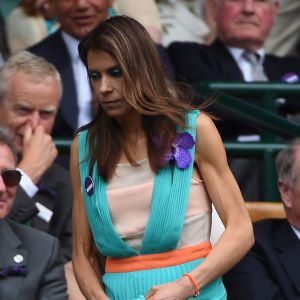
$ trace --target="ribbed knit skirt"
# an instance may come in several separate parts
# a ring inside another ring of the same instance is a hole
[[[144,296],[148,293],[152,286],[163,284],[174,281],[181,277],[185,273],[189,272],[199,265],[204,260],[201,258],[178,265],[160,268],[119,273],[111,273],[107,272],[102,278],[107,296],[113,300],[127,300],[144,299]],[[208,285],[201,289],[200,295],[195,299],[208,300],[222,300],[227,299],[226,291],[221,279],[220,277]]]

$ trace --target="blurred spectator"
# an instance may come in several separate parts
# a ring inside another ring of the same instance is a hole
[[[279,6],[279,0],[256,1],[252,0],[213,0],[212,11],[216,21],[217,39],[209,46],[197,43],[174,43],[169,46],[168,50],[178,80],[186,80],[191,83],[198,81],[253,81],[284,80],[287,75],[292,77],[299,82],[300,74],[300,59],[291,57],[279,57],[265,53],[264,44],[274,22]],[[230,166],[240,186],[245,200],[258,200],[259,176],[255,162],[243,163],[236,160],[230,162]],[[216,114],[223,119],[216,124],[221,134],[224,139],[237,139],[241,141],[260,141],[257,129],[251,128],[231,114],[219,110]],[[299,102],[289,101],[280,109],[286,113],[295,113],[300,111]],[[244,99],[253,104],[261,105],[260,99]]]
[[[217,38],[214,43],[208,46],[197,43],[174,43],[168,48],[171,61],[173,62],[177,79],[181,80],[185,79],[192,83],[196,81],[266,81],[270,80],[279,81],[285,81],[287,75],[293,76],[295,81],[299,81],[300,75],[300,59],[292,57],[279,57],[265,53],[264,46],[265,41],[271,29],[279,7],[279,0],[273,0],[260,1],[250,0],[229,1],[221,0],[214,0],[213,14],[215,15],[217,30]],[[224,138],[236,138],[238,134],[253,133],[253,129],[232,121],[231,117],[227,115],[227,120],[220,121],[219,130]],[[282,109],[285,113],[295,113],[300,111],[300,105],[292,101],[287,103]],[[251,99],[251,103],[260,105],[260,101]]]
[[[91,93],[85,68],[79,57],[77,49],[80,40],[92,29],[100,22],[104,21],[108,16],[108,9],[113,5],[113,0],[84,0],[78,1],[72,0],[66,1],[56,0],[52,0],[53,10],[55,16],[61,26],[59,30],[28,50],[38,55],[44,57],[46,60],[55,65],[61,76],[63,84],[63,92],[61,101],[53,130],[53,136],[72,137],[75,130],[79,127],[89,122],[92,116],[91,101]]]
[[[114,7],[116,10],[117,14],[122,15],[127,15],[139,21],[147,30],[152,38],[156,43],[160,43],[162,37],[160,19],[159,12],[156,4],[154,0],[145,0],[141,1],[131,0],[116,0]]]
[[[283,204],[286,212],[287,219],[271,219],[258,222],[254,224],[255,244],[248,254],[230,271],[223,278],[228,294],[228,299],[235,300],[244,300],[291,299],[295,300],[300,299],[300,262],[299,258],[300,248],[300,139],[298,138],[290,143],[287,148],[281,151],[276,158],[276,165],[278,176],[278,186]]]
[[[14,220],[21,223],[28,223],[33,227],[49,233],[59,238],[65,262],[71,259],[71,238],[72,226],[71,222],[72,196],[69,174],[66,170],[54,163],[57,154],[57,150],[51,137],[51,133],[61,94],[61,82],[59,74],[53,66],[43,59],[25,51],[22,51],[10,57],[0,72],[0,110],[4,110],[8,124],[14,134],[14,142],[18,152],[19,161],[18,167],[22,174],[20,185],[17,190],[16,200],[9,216]]]
[[[281,56],[288,55],[298,55],[296,47],[297,43],[300,39],[300,34],[299,36],[300,28],[300,1],[290,0],[280,0],[280,9],[277,18],[268,38],[267,38],[265,46],[266,51],[273,54]]]
[[[159,9],[163,34],[163,44],[167,46],[174,41],[190,41],[207,43],[211,40],[210,35],[211,31],[209,26],[212,25],[210,15],[208,14],[209,10],[209,0],[156,0]]]
[[[7,59],[9,54],[9,50],[8,48],[6,35],[5,28],[5,22],[1,13],[1,10],[0,13],[0,68],[4,63],[6,59]]]
[[[58,24],[53,17],[50,0],[21,0],[19,5],[12,11],[8,18],[7,23],[7,35],[9,47],[12,53],[22,50],[37,43],[53,32],[58,28]]]
[[[214,29],[214,21],[211,16],[210,9],[210,0],[204,0],[152,0],[136,1],[132,0],[116,0],[114,7],[117,13],[121,15],[127,15],[134,18],[140,22],[148,31],[153,40],[157,43],[162,43],[166,46],[173,41],[195,41],[208,43],[212,40]]]
[[[66,291],[66,284],[63,266],[60,257],[58,240],[49,235],[24,225],[16,223],[7,217],[13,205],[17,186],[21,177],[20,172],[15,169],[17,158],[12,139],[4,129],[0,127],[0,215],[0,298],[12,300],[23,299],[21,300],[44,299],[59,300],[68,299]]]

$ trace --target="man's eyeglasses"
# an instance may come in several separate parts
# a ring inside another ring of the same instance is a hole
[[[22,176],[20,171],[13,169],[9,169],[7,170],[3,170],[1,173],[2,178],[4,183],[7,187],[14,187],[18,185],[21,179],[21,175]]]

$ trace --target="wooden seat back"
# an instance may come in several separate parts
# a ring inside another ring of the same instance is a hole
[[[264,219],[275,218],[285,218],[286,216],[284,208],[282,202],[249,202],[251,201],[245,203],[250,216],[250,217],[253,223],[254,222]]]

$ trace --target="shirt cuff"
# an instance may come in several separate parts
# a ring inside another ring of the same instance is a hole
[[[22,174],[21,179],[19,184],[27,195],[31,198],[33,198],[36,194],[38,192],[38,188],[33,182],[29,176],[22,170],[19,168],[17,168],[21,173]]]

